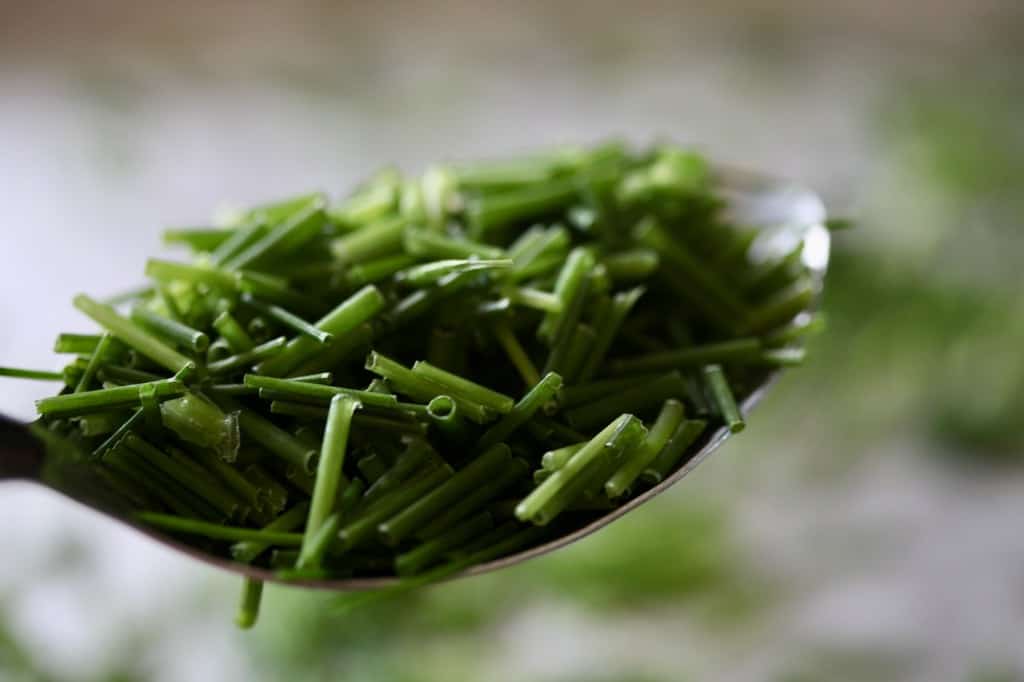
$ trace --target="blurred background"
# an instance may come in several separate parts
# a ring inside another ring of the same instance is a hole
[[[1024,249],[1024,6],[1018,0],[629,2],[381,3],[181,1],[170,3],[0,1],[0,319],[2,364],[56,367],[50,348],[57,332],[91,329],[70,307],[72,293],[110,294],[140,282],[143,259],[159,250],[162,226],[201,223],[219,207],[321,188],[337,194],[388,161],[413,171],[438,158],[469,158],[617,136],[642,144],[663,136],[694,145],[716,159],[797,179],[820,191],[835,214],[855,218],[857,229],[837,234],[826,299],[830,330],[814,341],[808,367],[789,373],[751,420],[751,427],[671,493],[582,543],[542,560],[339,616],[330,595],[270,588],[259,628],[244,635],[232,626],[238,582],[190,563],[43,490],[12,484],[0,491],[0,679],[99,682],[218,680],[645,682],[700,680],[793,682],[882,680],[1009,682],[1024,680],[1024,307],[1020,274]],[[47,387],[5,381],[0,388],[0,410],[28,419]]]

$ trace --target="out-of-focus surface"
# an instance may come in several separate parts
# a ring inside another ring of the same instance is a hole
[[[89,330],[68,302],[80,288],[101,296],[136,284],[164,225],[202,222],[219,204],[267,199],[317,187],[339,193],[386,161],[414,170],[437,158],[463,158],[619,135],[642,144],[663,135],[695,144],[717,159],[797,178],[822,191],[834,211],[857,218],[857,230],[837,235],[826,304],[831,328],[813,343],[810,366],[789,374],[756,414],[749,428],[672,493],[566,552],[514,569],[338,616],[328,595],[271,588],[255,633],[232,630],[236,581],[197,567],[44,491],[12,484],[0,489],[0,680],[348,680],[725,681],[898,680],[990,682],[1024,680],[1024,313],[1020,269],[1024,243],[1024,13],[1019,2],[730,2],[720,3],[528,3],[366,4],[188,2],[171,4],[0,2],[0,247],[0,363],[53,368],[52,339],[60,331]],[[3,382],[0,411],[27,418],[48,387]]]

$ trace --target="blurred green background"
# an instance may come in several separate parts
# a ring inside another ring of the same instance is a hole
[[[254,201],[319,187],[337,193],[387,161],[414,171],[435,158],[464,158],[620,135],[641,144],[663,136],[694,145],[714,158],[795,178],[821,191],[834,214],[855,218],[857,229],[837,234],[825,300],[830,329],[814,341],[808,367],[789,373],[753,417],[749,429],[672,492],[577,546],[520,567],[341,614],[330,595],[270,588],[258,630],[245,634],[232,630],[236,581],[194,566],[43,491],[7,484],[0,495],[0,680],[251,680],[635,682],[706,680],[788,682],[886,680],[1024,681],[1024,229],[1024,7],[1016,0],[903,3],[728,0],[713,7],[694,2],[445,3],[187,2],[169,5],[118,2],[0,3],[0,185],[3,189],[0,357],[8,364],[49,366],[52,336],[79,325],[67,301],[81,286],[101,295],[135,283],[165,224],[199,222],[222,202]],[[4,384],[0,410],[27,418],[44,388]]]

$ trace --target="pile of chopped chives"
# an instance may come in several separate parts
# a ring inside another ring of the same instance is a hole
[[[499,558],[569,532],[663,480],[687,461],[714,428],[744,429],[738,402],[774,368],[801,362],[803,336],[820,325],[807,312],[817,291],[796,250],[777,261],[752,263],[748,255],[757,232],[729,222],[715,177],[702,157],[668,145],[635,154],[616,143],[493,163],[433,167],[416,179],[385,169],[337,204],[316,193],[252,208],[225,227],[169,229],[166,242],[192,250],[191,261],[153,259],[145,266],[150,286],[114,305],[79,294],[73,304],[100,327],[95,334],[61,334],[54,350],[73,356],[61,373],[0,368],[0,375],[64,382],[62,394],[37,402],[48,428],[82,444],[108,487],[136,510],[139,522],[240,562],[269,568],[290,579],[431,575]],[[238,621],[244,628],[255,622],[262,585],[248,580]]]

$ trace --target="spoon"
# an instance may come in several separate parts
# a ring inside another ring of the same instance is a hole
[[[156,541],[194,559],[230,572],[269,582],[280,582],[288,585],[339,591],[376,589],[395,584],[395,577],[307,580],[282,580],[271,570],[238,563],[184,543],[173,536],[139,524],[134,520],[133,511],[104,493],[106,487],[98,478],[94,469],[82,463],[86,456],[38,423],[26,425],[0,415],[0,481],[21,480],[42,485],[138,531]],[[802,260],[820,292],[829,259],[830,237],[824,223],[826,215],[824,205],[816,195],[803,188],[756,174],[732,169],[720,169],[719,175],[732,220],[742,225],[758,227],[761,231],[750,250],[752,260],[769,260],[786,254],[802,242]],[[578,521],[563,534],[540,545],[468,569],[453,577],[474,575],[512,566],[571,544],[610,524],[675,485],[721,446],[731,435],[726,427],[705,434],[696,444],[692,454],[661,482],[617,508]],[[742,413],[747,416],[779,378],[781,371],[765,372],[760,383],[746,394],[738,397]]]

